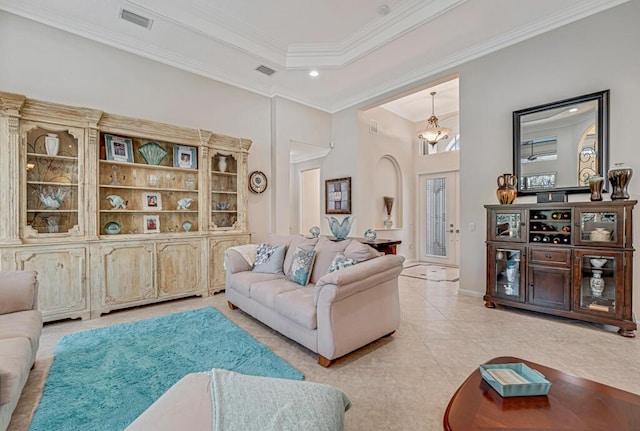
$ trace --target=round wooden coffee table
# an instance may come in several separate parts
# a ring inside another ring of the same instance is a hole
[[[444,416],[443,423],[445,431],[506,430],[567,430],[596,431],[609,430],[624,431],[640,430],[640,396],[586,379],[569,375],[557,370],[514,357],[500,357],[491,360],[487,363],[517,363],[521,362],[542,373],[552,385],[548,395],[503,398],[483,380],[477,368],[458,389],[450,401]]]

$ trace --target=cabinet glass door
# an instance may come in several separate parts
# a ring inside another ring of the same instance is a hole
[[[579,234],[575,241],[582,245],[596,245],[619,246],[623,246],[623,212],[616,210],[578,210],[578,222]]]
[[[236,160],[231,154],[219,153],[215,153],[211,158],[210,164],[211,168],[210,177],[211,201],[211,229],[217,229],[230,230],[239,228],[238,223],[238,165]]]
[[[494,217],[492,229],[494,240],[503,241],[523,242],[524,238],[522,233],[524,224],[524,210],[518,210],[509,211],[503,210],[496,210],[494,213]]]
[[[495,290],[495,296],[517,301],[524,301],[524,292],[522,280],[521,261],[522,252],[518,249],[506,248],[495,248],[495,278],[494,282]]]
[[[76,130],[50,130],[39,125],[29,124],[26,128],[26,200],[26,226],[24,230],[24,236],[30,236],[71,234],[81,234],[78,207],[79,196],[81,195],[79,180],[81,176],[79,170],[79,145],[78,141],[82,136],[82,131]]]
[[[577,251],[576,253],[580,263],[578,271],[579,280],[575,287],[578,289],[578,305],[581,311],[584,311],[617,315],[621,304],[619,303],[618,292],[621,292],[622,281],[617,278],[617,271],[622,263],[622,255],[614,253],[603,254],[596,252]]]

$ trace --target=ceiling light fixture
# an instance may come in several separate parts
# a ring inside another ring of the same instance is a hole
[[[435,116],[434,101],[434,97],[437,92],[431,92],[432,100],[432,114],[427,120],[427,124],[426,129],[422,130],[418,132],[418,139],[425,141],[431,145],[435,146],[438,141],[442,139],[447,137],[450,132],[451,134],[451,129],[444,127],[440,127],[438,118]]]
[[[319,72],[318,71],[314,69],[309,72],[309,76],[314,77],[314,78],[319,76]]]
[[[578,111],[578,108],[572,108],[567,112],[573,113]]]

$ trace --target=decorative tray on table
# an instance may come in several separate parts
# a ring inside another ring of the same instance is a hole
[[[483,379],[503,397],[524,396],[547,395],[551,387],[551,383],[545,379],[544,375],[522,363],[511,363],[507,364],[481,364],[479,367]]]

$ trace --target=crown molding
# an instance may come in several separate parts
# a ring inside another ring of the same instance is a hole
[[[292,44],[288,46],[286,67],[290,69],[316,67],[343,67],[377,49],[383,46],[469,0],[434,0],[427,2],[423,0],[408,0],[395,7],[389,15],[379,18],[362,27],[340,42],[334,43],[326,43]]]
[[[414,70],[396,78],[392,77],[383,84],[373,87],[366,91],[345,99],[332,105],[328,112],[332,114],[351,107],[369,103],[373,100],[389,93],[414,84],[429,77],[507,47],[581,19],[627,2],[631,0],[592,0],[582,4],[578,7],[567,8],[559,11],[549,18],[530,23],[512,31],[506,32],[485,42],[470,47],[452,55],[447,56],[435,63]]]

